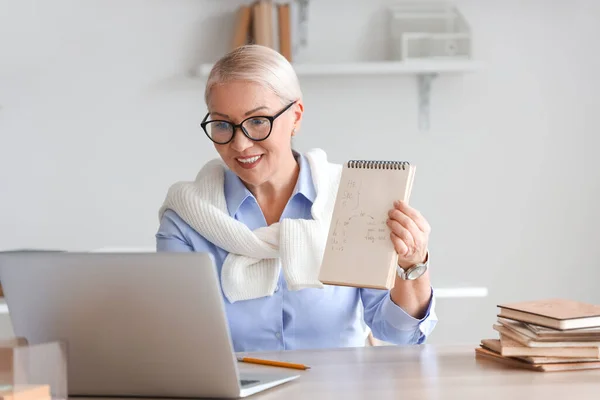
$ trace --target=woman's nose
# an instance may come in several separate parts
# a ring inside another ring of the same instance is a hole
[[[240,153],[249,148],[252,147],[253,143],[248,137],[247,138],[242,130],[241,132],[241,128],[236,128],[240,131],[234,132],[234,138],[230,143],[230,147],[234,150]]]

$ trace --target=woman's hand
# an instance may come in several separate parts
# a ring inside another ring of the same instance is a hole
[[[387,224],[391,230],[391,239],[395,249],[399,256],[398,263],[402,268],[408,268],[415,264],[425,262],[427,257],[429,236],[431,228],[425,218],[415,209],[411,207],[406,203],[401,201],[396,201],[393,208],[389,211]]]

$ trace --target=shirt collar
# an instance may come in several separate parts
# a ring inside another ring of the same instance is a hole
[[[299,163],[300,169],[298,179],[292,197],[297,194],[301,194],[308,200],[312,203],[316,200],[316,190],[314,186],[312,175],[309,163],[305,156],[294,151],[294,155],[295,155]]]
[[[254,197],[236,174],[227,168],[225,172],[224,183],[224,192],[229,215],[233,217],[238,211],[241,205],[250,198],[254,199]],[[302,195],[312,203],[316,197],[316,191],[313,182],[309,163],[305,156],[295,151],[294,155],[299,164],[300,169],[298,179],[296,185],[292,194],[292,198],[298,195]]]

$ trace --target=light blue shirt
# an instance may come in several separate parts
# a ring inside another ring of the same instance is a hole
[[[323,289],[309,288],[296,291],[288,290],[282,272],[276,292],[271,296],[231,303],[223,296],[234,349],[239,352],[364,346],[366,334],[362,320],[370,327],[375,338],[395,344],[422,344],[435,327],[437,320],[434,309],[435,301],[433,290],[425,317],[419,320],[411,316],[393,302],[388,291],[325,285]],[[157,251],[179,252],[183,251],[210,252],[214,257],[219,275],[227,252],[211,243],[187,224],[172,209],[164,212],[157,235]],[[268,225],[256,199],[231,170],[225,172],[224,191],[229,215],[254,230]],[[311,219],[311,207],[316,195],[309,164],[303,155],[299,155],[299,175],[295,189],[280,218]]]

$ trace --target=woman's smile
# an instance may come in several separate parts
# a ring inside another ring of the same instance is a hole
[[[261,154],[262,155],[257,155],[245,157],[236,157],[236,159],[241,167],[247,169],[251,169],[257,166],[262,159],[263,155]]]

